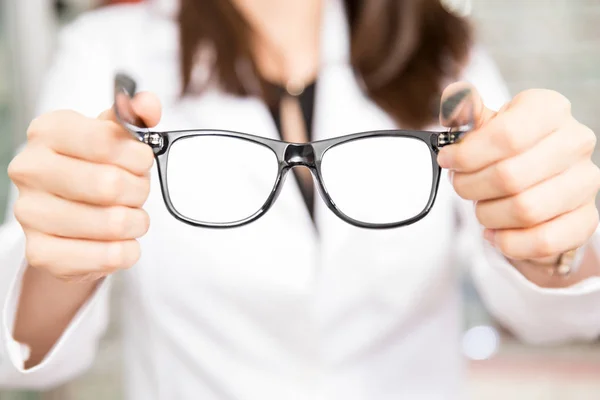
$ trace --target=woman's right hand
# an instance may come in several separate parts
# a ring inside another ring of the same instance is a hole
[[[111,108],[95,119],[85,117],[73,111],[57,111],[43,115],[32,122],[27,133],[27,143],[23,151],[14,158],[8,169],[9,176],[18,188],[19,196],[14,207],[14,213],[26,236],[26,257],[30,266],[46,271],[56,277],[66,280],[96,280],[118,270],[131,267],[140,258],[140,246],[136,239],[146,234],[150,223],[148,214],[142,209],[150,190],[149,172],[153,164],[153,152],[149,146],[136,140],[115,121],[114,114]],[[148,126],[155,126],[161,117],[160,104],[156,96],[141,92],[134,98],[134,109],[145,121]]]

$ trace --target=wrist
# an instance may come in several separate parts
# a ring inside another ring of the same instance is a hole
[[[74,278],[70,280],[60,278],[46,270],[34,267],[28,265],[23,276],[24,285],[28,284],[46,288],[50,291],[62,291],[66,296],[83,293],[84,294],[93,290],[98,284],[102,280],[100,276],[96,277],[89,276],[78,278]]]
[[[27,266],[21,284],[21,290],[12,331],[13,337],[16,341],[29,346],[31,352],[26,364],[27,368],[38,364],[50,350],[79,309],[93,293],[100,281],[70,283],[55,277],[47,271]]]
[[[566,287],[571,286],[591,277],[600,276],[600,263],[592,246],[582,246],[574,252],[570,254],[565,253],[558,256],[525,260],[508,260],[522,275],[532,282],[541,287],[552,288]]]
[[[583,257],[587,249],[586,244],[578,248],[567,251],[555,256],[524,260],[524,262],[531,264],[536,267],[546,268],[547,273],[552,276],[566,277],[573,274],[576,274],[580,268],[582,263]]]
[[[533,258],[529,259],[521,260],[521,262],[531,264],[532,266],[545,267],[553,267],[557,266],[560,260],[561,256],[562,255],[556,255],[554,256],[545,257],[539,258]]]

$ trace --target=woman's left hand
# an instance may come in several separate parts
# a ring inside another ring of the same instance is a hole
[[[598,226],[599,217],[594,198],[600,188],[600,169],[590,160],[597,140],[591,129],[578,122],[572,115],[570,102],[558,92],[537,89],[521,92],[498,112],[486,108],[477,92],[465,83],[456,83],[447,88],[442,97],[441,122],[448,127],[453,120],[463,124],[471,111],[475,118],[475,129],[456,144],[443,147],[438,156],[440,166],[449,170],[451,181],[456,191],[462,198],[475,201],[476,217],[485,228],[484,237],[510,260],[546,261],[586,243]]]

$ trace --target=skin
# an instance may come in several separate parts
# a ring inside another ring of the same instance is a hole
[[[140,247],[136,239],[144,235],[149,227],[149,216],[141,207],[147,198],[150,188],[149,172],[153,162],[153,155],[149,146],[136,141],[116,123],[111,109],[94,120],[71,111],[58,111],[43,115],[32,122],[28,130],[26,148],[13,159],[8,169],[9,176],[19,189],[19,196],[14,208],[15,216],[23,228],[26,238],[26,258],[29,265],[25,272],[20,300],[13,333],[16,340],[31,346],[31,355],[25,367],[36,366],[53,346],[77,311],[93,292],[102,277],[135,264],[140,256]],[[141,92],[134,100],[134,109],[151,127],[160,120],[160,104],[155,95]]]
[[[81,306],[90,296],[103,277],[134,265],[140,256],[139,238],[147,232],[151,220],[142,207],[149,193],[149,173],[153,160],[151,148],[134,140],[116,124],[112,110],[107,110],[94,120],[71,111],[58,111],[43,115],[30,123],[26,147],[9,165],[9,175],[20,191],[14,212],[26,235],[26,258],[29,265],[25,273],[14,330],[15,339],[30,346],[32,353],[25,367],[35,366],[43,359]],[[593,202],[600,180],[598,170],[589,160],[596,141],[592,132],[572,117],[568,101],[556,92],[540,90],[522,92],[498,113],[486,109],[472,87],[459,99],[452,96],[467,87],[460,82],[447,88],[442,101],[442,123],[465,118],[464,99],[474,100],[477,129],[456,145],[445,147],[439,154],[440,165],[451,170],[454,188],[463,198],[476,201],[477,218],[487,228],[485,236],[533,282],[547,287],[571,284],[599,273],[599,262],[590,255],[578,274],[559,282],[540,272],[544,263],[566,250],[579,246],[589,239],[598,222],[598,214]],[[237,5],[260,33],[255,48],[261,72],[272,81],[283,82],[293,79],[305,82],[313,79],[318,69],[318,34],[320,22],[319,1],[295,2],[276,2],[264,0],[236,0]],[[158,123],[161,113],[158,98],[150,93],[141,93],[134,99],[134,108],[150,128]]]
[[[439,165],[447,169],[455,191],[463,198],[474,202],[477,219],[485,228],[484,237],[530,280],[542,287],[566,287],[589,277],[600,275],[600,263],[592,248],[588,248],[581,269],[568,277],[551,276],[548,272],[563,252],[580,247],[587,243],[595,231],[599,220],[595,199],[600,186],[600,171],[591,159],[596,143],[594,132],[573,118],[570,101],[555,91],[538,89],[522,91],[497,112],[486,108],[476,90],[465,83],[455,83],[446,88],[443,94],[440,121],[448,126],[453,122],[465,123],[473,113],[476,127],[457,144],[443,148],[438,155]]]
[[[253,44],[253,49],[261,75],[271,82],[284,83],[291,80],[301,82],[309,82],[315,79],[318,73],[319,65],[319,59],[322,9],[320,0],[287,1],[259,0],[233,0],[233,2],[249,22],[257,36]]]

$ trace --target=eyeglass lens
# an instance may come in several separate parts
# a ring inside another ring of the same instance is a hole
[[[168,154],[167,171],[167,187],[173,207],[186,218],[211,223],[230,223],[246,219],[260,210],[269,197],[275,185],[278,172],[278,163],[275,153],[266,146],[244,139],[209,134],[184,138],[174,142]],[[326,150],[322,160],[321,171],[324,186],[334,204],[347,216],[361,222],[377,224],[387,224],[405,221],[418,215],[425,209],[432,191],[433,173],[431,154],[426,143],[418,139],[405,137],[374,137],[345,142]]]

